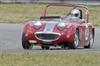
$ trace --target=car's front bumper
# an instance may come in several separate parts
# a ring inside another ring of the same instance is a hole
[[[29,34],[25,35],[26,40],[28,40],[30,44],[31,43],[38,45],[46,44],[49,45],[60,45],[64,42],[67,42],[65,43],[69,42],[73,42],[74,38],[74,37],[73,33],[67,34],[65,32],[61,33],[63,32],[58,33],[60,32],[56,33],[58,32],[36,32],[33,34]]]

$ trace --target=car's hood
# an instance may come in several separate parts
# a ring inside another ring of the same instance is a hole
[[[44,28],[45,26],[44,31],[45,32],[49,32],[47,31],[51,32],[56,28],[54,27],[58,27],[56,26],[60,23],[59,22],[53,21],[45,21],[41,23],[44,24]]]
[[[42,23],[42,27],[41,28],[40,27],[41,31],[46,32],[53,32],[54,30],[58,30],[58,25],[62,23],[66,25],[66,29],[69,28],[69,29],[73,27],[75,27],[75,23],[77,26],[77,23],[67,22],[63,22],[51,21],[38,21],[38,22]],[[35,22],[33,24],[37,22],[35,20]]]
[[[61,21],[60,22],[54,21],[41,21],[43,22],[39,21],[44,24],[45,24],[46,27],[53,27],[58,25],[59,24],[63,23],[67,26],[78,26],[79,24],[80,23],[72,22],[68,22],[70,21],[65,22]]]

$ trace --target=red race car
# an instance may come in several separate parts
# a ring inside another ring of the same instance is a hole
[[[44,15],[40,17],[41,18],[37,21],[30,21],[25,24],[22,37],[22,47],[25,49],[32,49],[33,45],[37,45],[41,46],[42,49],[49,49],[51,45],[52,46],[62,46],[60,47],[64,49],[66,48],[75,49],[81,46],[85,48],[91,48],[93,46],[94,40],[95,29],[93,25],[94,24],[89,23],[89,12],[87,7],[82,5],[78,5],[66,4],[50,4],[46,6],[44,13]],[[55,7],[53,6],[59,7],[63,6],[63,7],[67,6],[65,7],[70,7],[72,8],[68,14],[63,17],[59,16],[47,16],[47,13],[48,7],[52,7],[50,6]]]

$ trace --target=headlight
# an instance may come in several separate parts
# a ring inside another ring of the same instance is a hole
[[[59,23],[58,25],[58,29],[61,30],[62,30],[66,27],[65,23]]]
[[[42,25],[43,24],[39,21],[35,22],[34,25],[35,29],[39,29]]]

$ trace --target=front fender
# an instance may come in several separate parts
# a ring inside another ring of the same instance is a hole
[[[78,26],[73,26],[73,25],[69,28],[68,32],[71,32],[69,33],[73,34],[77,31],[75,30],[78,30]]]
[[[71,40],[72,43],[74,40],[74,35],[77,29],[78,28],[74,26],[70,26],[72,27],[68,28],[67,33],[67,39],[69,37]]]

